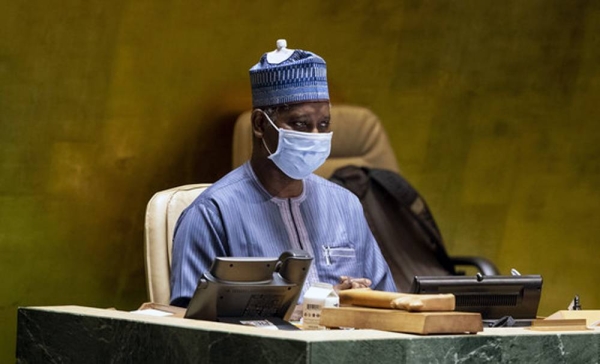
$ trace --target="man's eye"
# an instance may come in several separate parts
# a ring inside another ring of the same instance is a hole
[[[295,128],[300,129],[305,129],[307,126],[306,122],[295,122],[294,125]]]

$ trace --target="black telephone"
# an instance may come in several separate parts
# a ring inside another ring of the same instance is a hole
[[[267,320],[279,322],[288,320],[294,310],[313,259],[308,253],[302,250],[290,250],[282,253],[278,258],[234,257],[217,257],[208,272],[204,273],[189,304],[185,317],[193,319],[239,323],[260,322]]]

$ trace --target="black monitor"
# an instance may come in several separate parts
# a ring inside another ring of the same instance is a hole
[[[411,288],[411,293],[426,294],[450,293],[454,295],[456,300],[456,311],[481,313],[484,322],[490,323],[505,317],[510,317],[515,320],[517,326],[527,325],[536,317],[542,290],[542,277],[538,275],[506,276],[484,276],[479,274],[475,276],[415,276]]]
[[[296,305],[311,264],[313,259],[309,254],[301,250],[285,251],[279,258],[264,258],[216,257],[209,271],[203,275],[189,304],[185,314],[186,318],[237,323],[242,323],[263,319],[276,320],[276,324],[288,320]]]

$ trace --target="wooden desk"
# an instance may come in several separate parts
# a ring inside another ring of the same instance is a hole
[[[138,315],[127,312],[74,306],[28,307],[18,309],[17,358],[19,363],[69,362],[76,363],[254,363],[435,363],[476,362],[547,363],[600,363],[600,329],[583,332],[568,332],[558,333],[536,332],[520,328],[487,329],[476,335],[421,336],[371,330],[287,331],[278,331],[234,325],[169,317],[157,317]]]

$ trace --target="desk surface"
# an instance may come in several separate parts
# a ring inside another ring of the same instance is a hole
[[[532,331],[525,328],[488,328],[475,335],[437,335],[425,336],[370,330],[282,331],[171,317],[155,317],[120,311],[76,306],[19,308],[18,316],[17,360],[24,362],[86,361],[93,357],[95,362],[195,362],[218,363],[249,362],[258,363],[275,361],[303,363],[368,362],[390,363],[455,362],[463,360],[477,362],[483,361],[540,363],[545,362],[600,363],[600,329],[566,332],[546,332]]]

